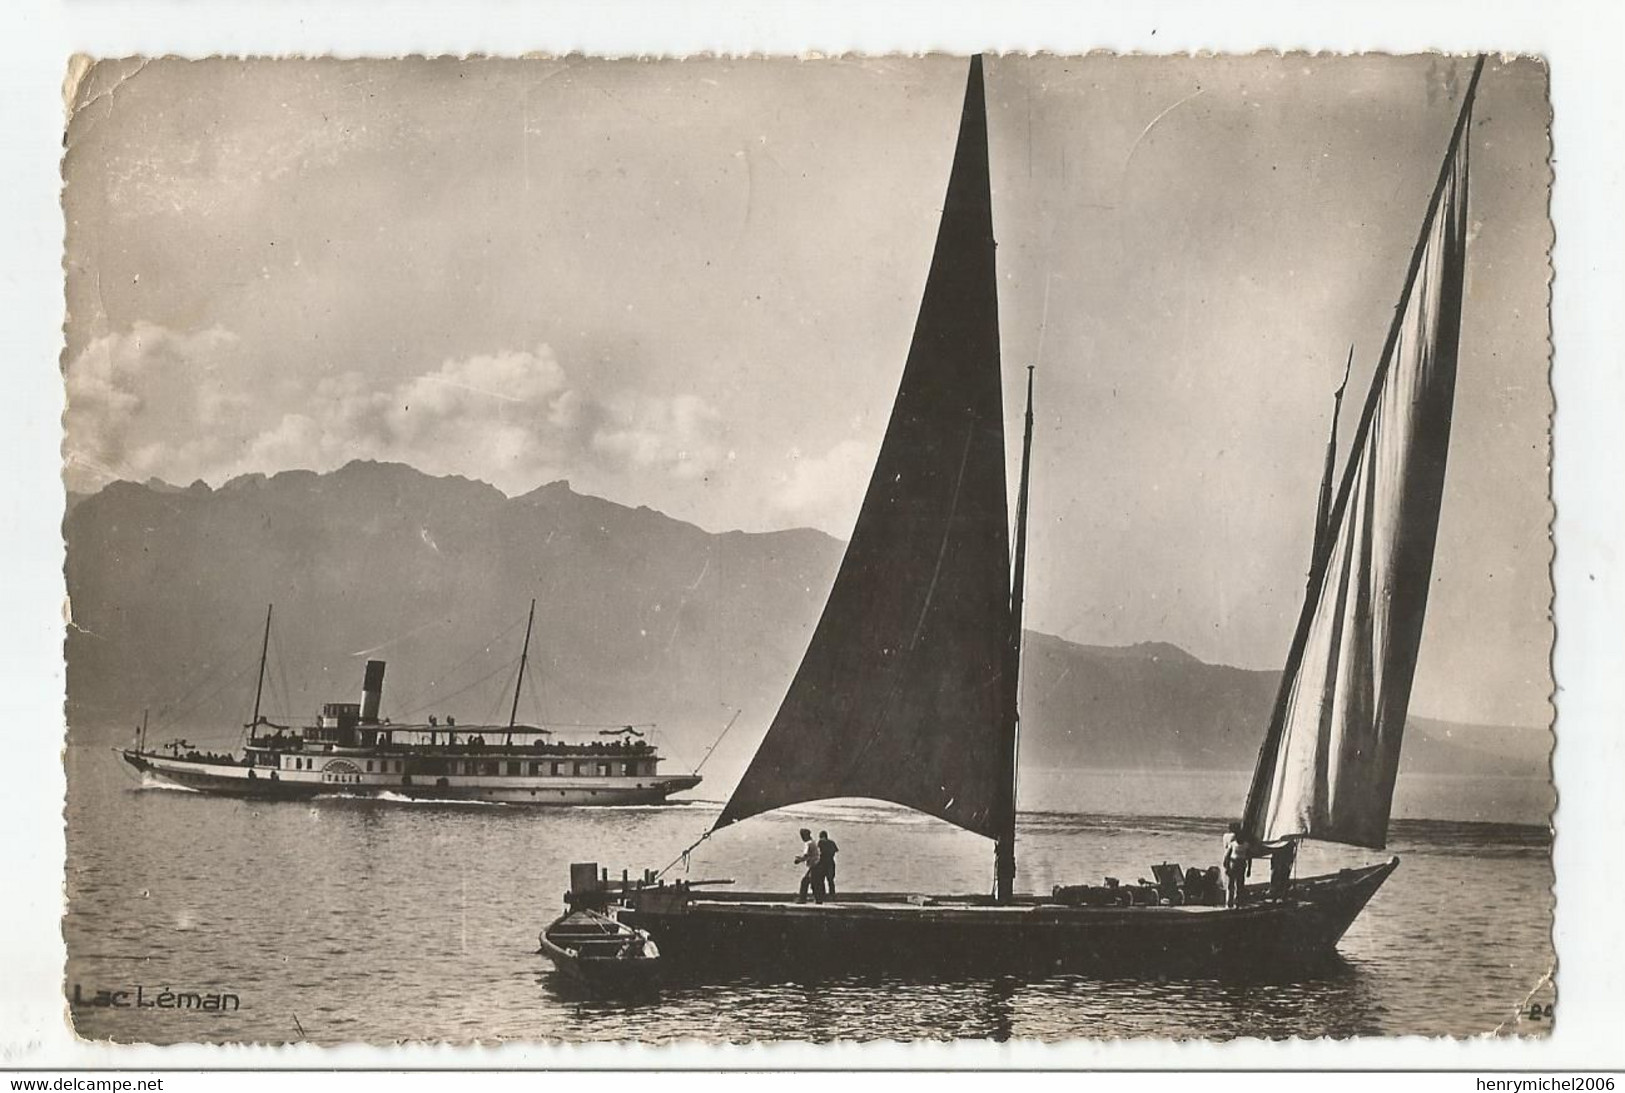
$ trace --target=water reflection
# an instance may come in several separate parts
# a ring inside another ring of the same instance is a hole
[[[69,749],[67,981],[86,988],[217,988],[242,994],[241,1011],[182,1023],[147,1010],[75,1010],[79,1034],[141,1042],[478,1040],[583,1041],[974,1039],[1482,1034],[1507,1021],[1552,968],[1550,840],[1538,828],[1396,824],[1395,849],[1405,861],[1339,945],[1343,956],[1309,970],[1270,970],[1225,980],[1087,975],[929,977],[902,973],[669,981],[651,996],[602,999],[569,984],[536,949],[537,931],[559,914],[570,862],[594,858],[613,870],[662,863],[707,824],[710,808],[534,810],[484,805],[414,805],[327,799],[313,803],[245,802],[166,790],[133,790],[111,753]],[[1050,814],[1022,818],[1027,883],[1035,890],[1100,875],[1139,876],[1151,861],[1196,858],[1217,848],[1210,821]],[[977,891],[989,880],[986,845],[936,822],[894,823],[884,815],[833,809],[818,821],[842,843],[844,879],[853,890]],[[800,816],[768,815],[704,845],[691,875],[733,877],[741,888],[794,889]]]
[[[738,1042],[785,1038],[818,1042],[840,1039],[978,1039],[1003,1043],[1015,1038],[1092,1038],[1142,1035],[1209,1038],[1372,1035],[1383,1032],[1372,976],[1357,964],[1337,956],[1309,971],[1210,978],[1164,978],[1098,977],[1067,972],[1032,978],[1008,975],[963,977],[884,974],[816,976],[681,978],[635,995],[603,995],[558,972],[544,971],[533,978],[544,997],[569,1007],[578,1036],[614,1038],[624,1028],[652,1027],[639,1020],[723,1008],[729,1015],[726,1025],[709,1029],[708,1036]]]

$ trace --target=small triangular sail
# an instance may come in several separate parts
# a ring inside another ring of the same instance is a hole
[[[1464,137],[1483,59],[1472,76],[1369,394],[1338,492],[1318,539],[1303,615],[1294,639],[1247,804],[1244,827],[1257,840],[1301,836],[1373,848],[1385,846],[1392,798],[1428,594],[1446,467],[1456,373],[1468,222],[1468,153]]]
[[[1343,400],[1352,366],[1354,349],[1351,345],[1343,379],[1334,394],[1334,406],[1324,465],[1322,481],[1318,498],[1315,529],[1311,558],[1318,558],[1323,551],[1327,536],[1331,531],[1330,519],[1334,493],[1338,429]]]
[[[1012,715],[1008,690],[1011,576],[995,270],[982,66],[972,60],[952,170],[925,292],[892,416],[844,560],[799,671],[749,768],[714,826],[718,828],[784,805],[838,797],[870,798],[905,805],[993,839],[1001,831],[999,779],[1010,772],[999,756],[1002,722]]]

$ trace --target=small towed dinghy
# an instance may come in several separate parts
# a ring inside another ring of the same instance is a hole
[[[660,963],[659,949],[647,932],[624,924],[608,915],[592,909],[579,909],[564,915],[543,929],[539,935],[540,949],[561,972],[589,986],[607,990],[628,990],[650,985],[655,981]]]

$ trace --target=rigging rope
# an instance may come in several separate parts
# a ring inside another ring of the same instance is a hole
[[[173,716],[185,709],[199,688],[213,679],[248,643],[249,639],[245,637],[235,646],[209,666],[201,676],[177,699],[159,708],[158,715],[162,726],[165,716]]]
[[[539,649],[532,656],[533,669],[529,674],[529,680],[531,684],[532,710],[537,717],[538,722],[545,718],[546,700],[544,686],[548,677],[537,662],[542,660]]]
[[[498,719],[503,708],[506,704],[507,693],[504,685],[496,694],[492,703],[488,708],[489,712],[485,719],[488,724],[496,725],[500,723]],[[517,658],[510,667],[518,664]]]
[[[273,627],[272,634],[272,640],[275,647],[278,671],[278,677],[282,692],[283,717],[290,719],[294,716],[291,690],[288,684],[286,657],[277,632]]]
[[[491,648],[523,624],[522,618],[491,638],[456,666],[439,678],[431,680],[415,692],[409,692],[409,698],[401,703],[401,709],[405,711],[401,716],[405,717],[424,709],[438,699],[430,693],[441,679],[450,680],[480,656],[490,653]],[[491,677],[487,676],[476,682],[482,682]],[[505,668],[515,661],[506,663],[501,667]]]
[[[462,695],[487,682],[498,674],[507,671],[517,663],[517,658],[515,661],[499,664],[495,669],[464,687],[443,696],[431,696],[428,700],[417,706],[407,710],[400,716],[404,718],[422,712],[437,703],[446,702]]]
[[[588,907],[583,913],[592,924],[598,926],[601,931],[612,934],[619,933],[619,922]]]
[[[657,880],[663,876],[679,863],[683,864],[686,873],[691,852],[711,837],[713,830],[707,829],[696,841],[688,846],[671,862],[654,876]]]
[[[648,736],[648,742],[651,747],[662,748],[670,751],[671,755],[685,768],[697,772],[698,768],[687,763],[686,759],[676,747],[672,740],[665,738],[665,734],[656,734],[650,725],[651,730]],[[600,735],[626,735],[600,732]],[[645,734],[633,733],[634,736],[641,737]],[[626,729],[634,726],[625,726]]]
[[[290,689],[287,682],[286,658],[283,652],[278,633],[273,626],[267,644],[267,663],[274,659],[276,663],[276,671],[271,677],[271,697],[276,701],[280,684],[281,716],[285,719],[293,720],[293,704]],[[246,745],[259,725],[251,724],[244,726],[239,736],[240,743]],[[271,727],[285,729],[289,726],[277,725],[271,721],[270,715],[262,706],[260,713],[261,722]]]
[[[743,708],[737,708],[729,721],[702,758],[698,766],[692,768],[694,773],[698,773],[709,759],[715,750],[737,721],[743,712]]]
[[[192,701],[192,706],[201,707],[212,701],[216,696],[253,673],[257,667],[257,657],[254,662],[242,666],[233,674],[221,680],[212,688]],[[161,710],[156,727],[162,731],[167,731],[166,726],[172,726],[178,721],[181,707],[170,707],[166,718],[165,712]],[[210,742],[219,743],[217,736],[211,736]],[[239,734],[234,730],[232,736],[233,740]]]

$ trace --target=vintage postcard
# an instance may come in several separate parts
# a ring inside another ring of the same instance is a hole
[[[1557,1019],[1552,848],[1551,116],[1546,63],[1519,55],[988,55],[806,58],[82,59],[71,72],[65,141],[67,718],[66,1011],[79,1038],[127,1043],[706,1042],[1547,1036]]]

